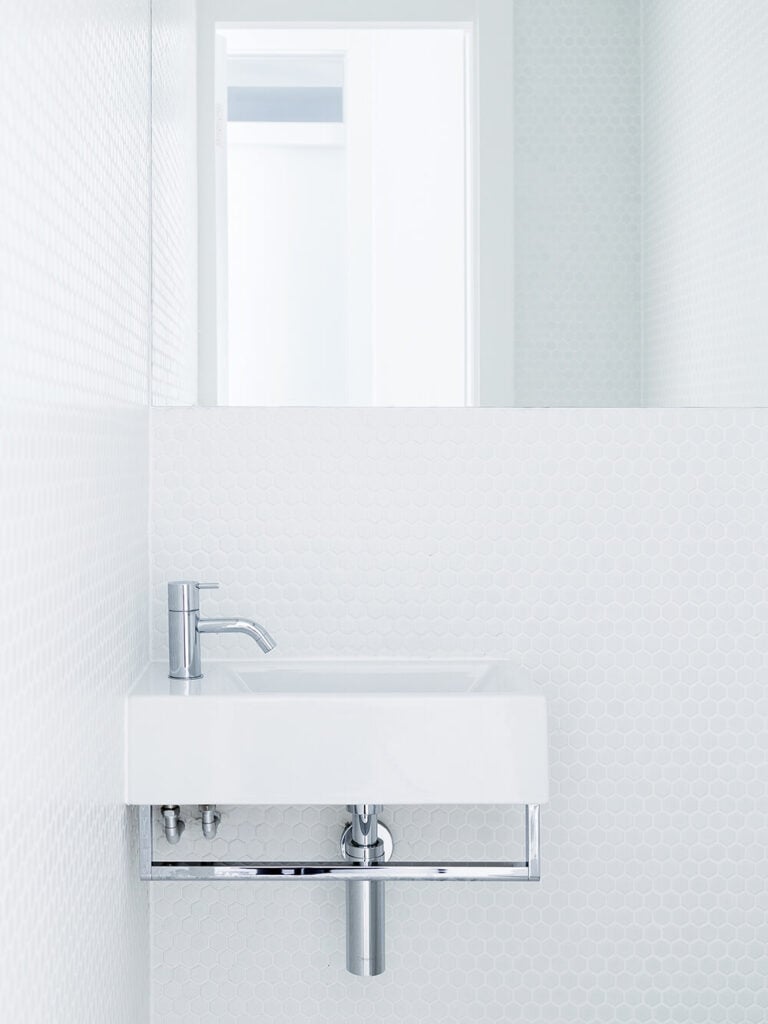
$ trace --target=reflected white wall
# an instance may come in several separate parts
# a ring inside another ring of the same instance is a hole
[[[195,87],[197,66],[195,5],[185,0],[153,0],[152,5],[152,352],[152,400],[155,405],[193,405],[198,398],[197,233],[197,109]]]
[[[641,0],[515,0],[514,154],[515,233],[509,240],[515,251],[514,379],[514,406],[636,406],[642,404],[640,372],[641,322]]]
[[[466,33],[460,29],[397,29],[366,30],[226,31],[229,53],[341,49],[345,57],[344,124],[231,122],[227,128],[227,267],[219,263],[218,274],[228,276],[228,403],[247,405],[465,405],[467,382],[467,184]]]
[[[323,125],[277,125],[291,130],[296,143],[248,141],[248,137],[264,138],[263,125],[230,125],[227,152],[228,190],[228,282],[229,286],[228,397],[232,405],[347,405],[346,240],[346,170],[344,149],[331,139],[327,145],[321,140]]]
[[[768,393],[768,285],[768,6],[761,0],[646,0],[644,7],[644,297],[643,404],[665,406],[765,406]]]
[[[373,40],[373,242],[374,264],[372,305],[373,373],[372,405],[429,406],[460,406],[465,404],[466,284],[466,242],[465,33],[455,30],[427,31],[378,31]]]

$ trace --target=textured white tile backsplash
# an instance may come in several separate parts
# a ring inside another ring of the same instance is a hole
[[[641,0],[514,0],[514,91],[515,159],[509,175],[515,189],[515,315],[514,404],[520,406],[636,406],[641,404],[640,352],[641,332],[640,262],[641,238]]]
[[[197,168],[196,5],[188,0],[152,0],[152,287],[153,309],[152,370],[152,401],[161,405],[190,405],[197,401]]]
[[[178,575],[222,581],[222,590],[205,594],[207,614],[253,614],[279,641],[273,656],[495,656],[516,658],[540,681],[550,701],[553,799],[543,812],[544,876],[540,886],[390,886],[389,973],[369,983],[343,972],[343,892],[333,886],[154,886],[154,1019],[244,1023],[254,1019],[350,1022],[364,1016],[399,1024],[487,1022],[762,1022],[768,1013],[762,949],[768,941],[765,877],[768,699],[764,682],[768,652],[768,411],[280,410],[154,410],[152,514],[154,657],[165,657],[165,581]],[[335,838],[344,812],[275,810],[225,815],[221,840],[234,853],[261,855],[269,842],[319,857]],[[412,809],[389,808],[400,840],[436,857],[480,836],[496,853],[514,817],[464,809],[420,819]],[[208,657],[260,657],[247,639],[205,637]]]
[[[141,1024],[149,1018],[147,887],[138,882],[132,819],[122,802],[122,696],[147,660],[147,574],[149,291],[149,12],[145,0],[38,0],[30,4],[0,3],[0,564],[0,617],[3,621],[0,733],[0,1018],[16,1024]]]
[[[768,7],[763,0],[644,0],[644,221],[644,403],[651,405],[765,405],[768,382],[768,351],[764,329],[768,319],[768,188],[766,181],[768,146]]]
[[[152,566],[154,655],[164,658],[164,582],[178,574],[221,579],[222,591],[206,595],[208,613],[255,615],[277,635],[277,656],[500,656],[522,661],[546,690],[551,709],[553,798],[544,813],[544,877],[540,886],[390,886],[389,972],[368,983],[343,971],[343,892],[336,886],[157,886],[152,894],[155,1021],[352,1021],[367,1016],[398,1024],[447,1022],[761,1024],[768,1015],[764,952],[768,937],[765,876],[768,700],[764,683],[768,648],[768,412],[622,412],[235,410],[159,410],[152,415]],[[136,881],[135,842],[120,794],[122,695],[146,659],[149,144],[149,10],[135,0],[43,0],[34,4],[3,4],[0,55],[0,494],[4,676],[0,737],[2,1017],[27,1024],[141,1024],[148,1019],[146,888]],[[436,858],[458,846],[493,857],[514,831],[509,812],[389,808],[401,849]],[[158,396],[184,401],[191,383],[174,361],[193,325],[174,255],[191,238],[189,202],[168,191],[167,263],[155,271],[155,312],[162,314]],[[338,809],[225,810],[221,842],[232,853],[261,855],[264,839],[308,857],[330,849],[343,815]],[[168,130],[157,150],[170,179],[183,174],[184,131],[175,135],[178,95],[155,105]],[[168,5],[168,67],[191,56],[184,7]],[[252,657],[246,639],[205,637],[209,657]],[[719,24],[728,40],[752,48],[738,17]],[[747,308],[731,293],[740,332]]]
[[[64,0],[37,0],[32,4],[3,3],[0,60],[1,159],[0,164],[0,328],[2,335],[0,398],[10,401],[53,401],[83,404],[145,403],[147,391],[149,154],[148,5],[137,0]]]

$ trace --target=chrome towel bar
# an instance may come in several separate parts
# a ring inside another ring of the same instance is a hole
[[[325,862],[172,861],[155,859],[151,805],[142,805],[139,809],[140,871],[141,879],[151,881],[216,881],[283,880],[393,881],[540,881],[540,806],[536,804],[525,805],[525,857],[523,861],[493,862],[392,862],[366,866],[349,861]]]

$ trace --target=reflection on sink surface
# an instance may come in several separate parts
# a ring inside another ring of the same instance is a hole
[[[473,691],[498,689],[503,684],[501,666],[491,663],[426,663],[403,662],[392,664],[377,662],[321,662],[301,664],[286,662],[281,665],[234,671],[250,691],[256,693],[305,694],[311,693],[378,694],[405,694],[448,693],[467,694]]]
[[[548,798],[546,708],[542,693],[516,665],[499,661],[348,661],[208,662],[202,680],[170,680],[165,664],[153,664],[126,699],[126,799],[128,803],[336,804],[359,803],[543,803]]]

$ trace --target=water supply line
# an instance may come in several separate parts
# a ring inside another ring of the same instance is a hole
[[[204,839],[211,840],[216,837],[220,820],[220,814],[217,812],[215,804],[200,804],[199,808],[201,815],[202,832]]]
[[[178,843],[185,828],[185,824],[180,817],[180,807],[177,805],[163,805],[161,808],[165,837],[169,844],[175,845]]]

